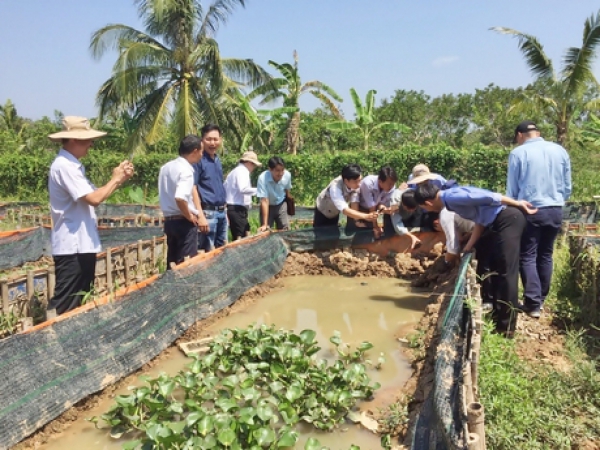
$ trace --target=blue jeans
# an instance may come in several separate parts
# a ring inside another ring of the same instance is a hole
[[[539,309],[545,300],[550,288],[553,266],[552,258],[555,240],[561,228],[562,216],[562,207],[557,207],[540,208],[536,214],[527,216],[527,226],[521,240],[520,265],[521,278],[524,288],[525,306],[529,309]]]
[[[221,211],[203,210],[204,214],[207,220],[209,227],[209,234],[198,233],[198,249],[208,252],[217,248],[224,246],[227,242],[227,219],[225,211]]]

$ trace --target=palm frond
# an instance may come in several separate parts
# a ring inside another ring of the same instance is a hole
[[[518,39],[519,47],[525,58],[527,64],[531,72],[539,78],[548,79],[554,79],[554,74],[552,62],[544,52],[543,47],[535,37],[530,35],[525,34],[513,29],[502,27],[493,27],[492,30],[502,34],[512,35]]]
[[[332,122],[325,124],[326,128],[332,131],[340,131],[357,130],[361,130],[361,128],[356,124],[352,122],[340,121],[338,122]]]
[[[314,97],[318,98],[321,102],[337,119],[342,120],[343,116],[335,104],[325,95],[321,91],[317,90],[312,90],[308,92],[310,92]]]
[[[372,116],[374,110],[375,100],[375,95],[377,91],[372,89],[367,92],[366,98],[365,105],[366,114]]]
[[[587,83],[592,82],[597,85],[598,83],[593,73],[593,63],[596,57],[596,49],[600,40],[600,10],[595,16],[593,15],[586,20],[584,25],[583,40],[581,48],[570,47],[565,54],[564,61],[563,78],[568,85],[567,90],[570,96],[579,96],[587,86]]]
[[[332,88],[326,84],[316,80],[305,82],[302,88],[304,90],[308,88],[315,88],[325,92],[334,99],[339,102],[343,102],[343,98]]]
[[[210,6],[206,12],[200,28],[200,36],[214,37],[220,25],[225,24],[231,14],[237,6],[245,7],[245,0],[215,0]]]
[[[287,63],[280,64],[275,62],[276,61],[269,60],[268,63],[270,65],[280,72],[287,80],[289,85],[299,85],[298,75],[296,70],[291,64]]]
[[[90,44],[90,50],[94,58],[98,59],[102,57],[107,50],[120,50],[122,42],[134,42],[145,43],[166,50],[166,48],[157,40],[145,33],[128,26],[120,24],[112,24],[104,27],[93,33]]]
[[[356,113],[356,116],[359,117],[363,116],[365,112],[362,102],[355,89],[351,87],[350,91],[351,97],[352,98]]]

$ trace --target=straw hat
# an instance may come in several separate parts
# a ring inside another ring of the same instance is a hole
[[[412,184],[417,185],[427,181],[433,180],[437,178],[437,174],[425,173],[423,175],[417,176],[413,178],[409,181],[409,184],[414,185]]]
[[[96,139],[106,135],[107,133],[93,129],[90,125],[89,120],[83,117],[73,116],[65,116],[62,121],[63,125],[63,130],[59,132],[51,134],[47,137],[54,142],[59,142],[63,139],[70,139],[83,140]]]
[[[255,152],[251,151],[248,151],[244,153],[240,159],[240,162],[250,162],[259,167],[263,165],[259,162],[259,161]]]
[[[413,167],[412,172],[412,177],[417,177],[421,176],[425,174],[429,174],[430,173],[430,169],[424,164],[418,164]]]

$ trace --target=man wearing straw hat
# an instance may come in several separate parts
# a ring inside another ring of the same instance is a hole
[[[85,170],[80,160],[87,155],[95,140],[107,134],[92,128],[86,118],[66,115],[63,120],[63,130],[48,136],[52,141],[61,143],[62,147],[50,168],[48,185],[53,226],[52,233],[52,253],[55,266],[56,279],[55,292],[48,304],[48,310],[54,310],[60,315],[81,305],[83,292],[88,292],[92,286],[95,276],[96,256],[101,249],[94,207],[106,200],[115,190],[133,175],[133,164],[125,160],[114,168],[110,181],[100,188],[96,188],[85,176]]]
[[[226,178],[224,185],[226,195],[227,215],[233,240],[237,240],[247,236],[250,230],[248,219],[248,213],[251,203],[251,197],[256,195],[257,188],[251,186],[250,174],[257,167],[262,166],[257,157],[256,153],[252,151],[246,151],[240,159],[238,166],[231,171]]]

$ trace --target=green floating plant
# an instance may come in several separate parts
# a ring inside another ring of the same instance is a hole
[[[300,438],[295,426],[301,421],[309,423],[319,430],[332,430],[344,422],[347,414],[359,400],[370,398],[380,384],[370,382],[364,353],[374,346],[366,341],[354,349],[343,343],[338,331],[331,339],[340,358],[331,363],[316,357],[319,347],[313,330],[305,330],[298,334],[263,325],[225,330],[210,343],[208,353],[194,359],[187,369],[172,377],[163,374],[156,378],[144,377],[145,385],[131,389],[131,394],[118,396],[115,403],[107,413],[89,420],[97,424],[100,420],[109,425],[112,437],[119,438],[125,434],[134,439],[124,445],[124,449],[273,449],[293,447]],[[316,439],[312,438],[304,445],[307,450],[324,449]]]

